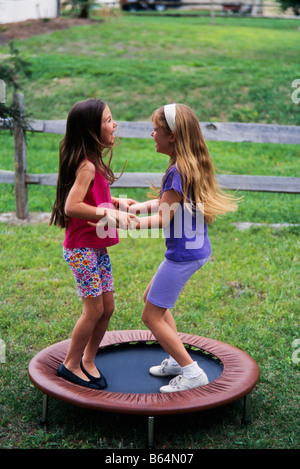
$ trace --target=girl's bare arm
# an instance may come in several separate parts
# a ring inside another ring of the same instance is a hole
[[[67,216],[77,218],[89,219],[93,219],[98,220],[100,215],[96,213],[96,207],[93,207],[83,202],[86,195],[90,188],[95,176],[95,168],[93,164],[89,162],[83,162],[80,166],[76,174],[76,178],[74,183],[68,195],[65,205],[65,212]],[[103,215],[104,217],[104,210]]]
[[[181,196],[174,190],[169,190],[164,192],[162,197],[159,202],[157,202],[158,213],[157,214],[139,218],[139,222],[136,227],[136,229],[164,228],[168,226],[173,218],[175,213],[179,206],[181,201]]]
[[[129,224],[130,220],[134,218],[134,215],[123,213],[116,210],[114,208],[96,207],[84,203],[84,199],[91,186],[95,176],[95,168],[93,164],[88,161],[82,163],[77,172],[74,184],[70,191],[65,204],[65,212],[67,216],[71,217],[97,221],[109,215],[119,222],[122,218],[122,223]]]

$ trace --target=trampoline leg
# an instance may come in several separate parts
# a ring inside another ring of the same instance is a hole
[[[42,409],[42,419],[40,420],[40,424],[43,425],[45,425],[47,422],[48,403],[48,396],[47,394],[43,394]]]
[[[242,420],[243,425],[244,424],[246,424],[250,422],[250,394],[248,394],[244,396],[244,412]]]
[[[149,416],[148,419],[148,448],[154,448],[154,418],[153,416]]]

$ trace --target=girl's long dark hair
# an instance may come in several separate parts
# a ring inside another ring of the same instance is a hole
[[[66,131],[64,138],[61,140],[59,150],[59,167],[56,194],[56,199],[52,211],[50,223],[65,228],[68,223],[68,218],[64,212],[64,208],[67,197],[75,181],[77,171],[82,161],[87,158],[94,163],[97,170],[103,173],[110,184],[116,180],[115,176],[110,168],[110,164],[112,156],[112,147],[106,148],[101,144],[101,127],[102,115],[107,103],[97,99],[90,99],[76,103],[72,108],[67,118]],[[103,162],[104,150],[109,154],[107,165]]]

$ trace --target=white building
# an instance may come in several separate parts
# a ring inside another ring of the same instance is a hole
[[[57,16],[58,6],[57,0],[0,0],[0,23],[13,23],[23,21],[30,19],[52,18]]]

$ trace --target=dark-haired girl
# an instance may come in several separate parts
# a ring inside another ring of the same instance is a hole
[[[112,270],[107,248],[118,243],[117,227],[127,228],[134,215],[115,210],[112,202],[109,185],[116,179],[110,167],[115,136],[116,123],[107,104],[97,99],[88,99],[74,105],[68,116],[65,136],[60,145],[60,155],[56,197],[50,222],[65,229],[65,238],[63,247],[64,257],[74,275],[79,294],[82,298],[83,304],[82,313],[74,328],[69,349],[63,363],[58,367],[58,375],[63,378],[76,384],[95,389],[104,389],[107,384],[105,378],[94,362],[100,343],[107,329],[114,307]],[[114,227],[99,232],[90,222],[97,222],[106,218],[115,221]],[[104,161],[104,156],[109,153],[107,165]]]

